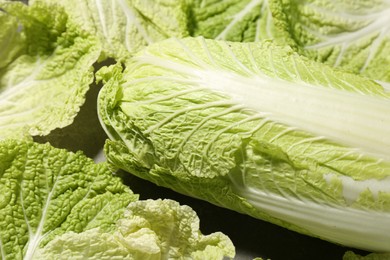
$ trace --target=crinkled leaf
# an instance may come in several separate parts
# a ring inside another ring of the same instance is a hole
[[[12,61],[7,62],[7,66],[0,68],[0,139],[11,137],[21,137],[31,135],[45,135],[55,128],[60,128],[71,124],[80,107],[84,103],[85,95],[93,78],[93,69],[92,64],[98,59],[100,51],[99,43],[95,37],[79,30],[76,25],[71,22],[61,8],[55,5],[35,4],[27,6],[19,2],[3,2],[0,6],[7,11],[6,19],[18,21],[17,25],[13,23],[5,24],[8,36],[18,40],[12,43],[14,49],[18,51],[18,55],[12,55]],[[1,44],[5,43],[3,39],[12,39],[4,36]]]
[[[18,53],[24,46],[23,41],[23,36],[19,33],[20,27],[17,18],[11,16],[0,10],[0,22],[1,26],[0,35],[0,69],[8,65],[14,58]]]
[[[347,70],[365,75],[379,81],[390,82],[390,5],[389,1],[382,0],[374,1],[356,1],[308,0],[302,1],[290,0],[288,1],[274,1],[275,10],[279,10],[275,16],[280,25],[284,23],[284,27],[280,26],[279,29],[285,30],[289,34],[285,34],[286,38],[291,37],[295,40],[298,46],[305,55],[318,61],[323,62],[335,67],[341,67]]]
[[[33,2],[51,2],[63,5],[67,12],[78,25],[85,30],[93,34],[97,35],[103,46],[102,51],[102,58],[111,57],[119,60],[123,60],[150,43],[174,36],[179,38],[188,35],[186,9],[185,1],[177,0],[116,0],[112,1],[96,0],[91,1],[87,0],[69,0],[60,2],[49,0],[36,0]]]
[[[195,212],[189,206],[180,206],[177,202],[170,200],[146,200],[131,203],[124,213],[125,218],[117,220],[116,231],[109,233],[103,232],[98,227],[78,234],[70,232],[56,238],[38,252],[38,259],[48,259],[62,257],[59,259],[72,259],[79,256],[83,259],[97,259],[117,257],[125,259],[221,259],[225,256],[231,258],[235,257],[234,247],[229,239],[221,233],[215,233],[205,236],[199,232],[199,220]]]
[[[71,231],[78,233],[95,228],[107,232],[115,229],[115,223],[123,214],[126,206],[137,198],[128,187],[124,185],[118,177],[114,177],[106,164],[96,164],[81,153],[71,153],[64,150],[54,148],[47,144],[41,144],[11,140],[0,141],[0,254],[3,259],[20,259],[33,257],[37,249],[43,247],[55,237]]]
[[[44,144],[13,140],[0,141],[0,253],[1,259],[100,259],[104,258],[137,259],[202,259],[202,256],[216,256],[212,259],[233,258],[235,253],[234,246],[228,237],[218,232],[203,236],[199,229],[199,220],[195,212],[188,206],[182,206],[171,200],[156,200],[136,201],[139,197],[133,194],[129,188],[121,182],[120,178],[113,176],[106,163],[96,164],[80,152],[73,153]]]
[[[105,148],[109,161],[115,165],[141,177],[183,193],[273,222],[298,231],[342,244],[374,250],[389,250],[390,240],[390,160],[388,152],[390,148],[390,103],[389,94],[383,91],[382,87],[371,80],[337,70],[301,57],[290,48],[273,44],[269,41],[254,43],[237,43],[189,38],[181,40],[173,39],[151,45],[137,55],[128,63],[125,71],[118,65],[103,70],[99,75],[107,81],[99,96],[99,117],[110,139]]]
[[[260,39],[273,38],[273,28],[272,17],[267,0],[225,0],[221,1],[217,0],[200,1],[196,0],[191,0],[189,6],[189,28],[191,35],[198,36],[203,36],[207,38],[214,39],[236,41],[257,41]]]

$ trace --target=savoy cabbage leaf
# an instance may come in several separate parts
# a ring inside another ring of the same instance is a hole
[[[345,245],[371,250],[389,251],[390,241],[390,160],[388,152],[390,148],[389,130],[390,96],[374,81],[328,67],[301,57],[289,47],[276,45],[269,41],[254,43],[237,43],[196,38],[172,39],[151,45],[132,58],[124,70],[118,65],[102,69],[99,75],[106,83],[99,95],[99,114],[102,124],[111,140],[107,142],[105,149],[109,161],[116,166],[147,180],[183,193],[278,224],[297,231]]]
[[[133,194],[129,187],[123,184],[119,177],[115,177],[109,169],[107,163],[96,164],[80,152],[73,153],[44,144],[15,140],[2,140],[0,146],[0,259],[101,259],[105,258],[136,259],[176,259],[180,258],[203,259],[204,254],[219,259],[226,257],[234,257],[234,247],[229,239],[223,234],[218,232],[204,236],[199,230],[199,220],[195,212],[189,207],[170,200],[153,200],[137,201],[138,195]]]

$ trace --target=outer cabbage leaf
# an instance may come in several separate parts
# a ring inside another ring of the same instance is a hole
[[[341,67],[355,73],[360,73],[373,79],[385,82],[390,82],[390,2],[385,0],[369,1],[350,1],[310,0],[300,1],[292,0],[290,1],[274,1],[273,5],[280,7],[275,7],[274,16],[280,26],[278,28],[286,31],[285,38],[293,38],[302,53],[315,60],[329,64],[335,67]]]
[[[71,124],[85,98],[85,94],[93,80],[93,69],[92,64],[98,59],[100,52],[99,43],[95,37],[79,30],[78,26],[71,22],[60,7],[53,5],[36,4],[27,6],[19,2],[2,2],[0,5],[8,14],[2,13],[1,18],[9,22],[4,24],[4,36],[0,37],[1,45],[7,44],[7,41],[12,41],[11,46],[6,49],[8,61],[0,66],[0,139],[11,137],[23,137],[31,135],[45,135],[55,128],[60,128]],[[17,55],[8,55],[17,52]]]
[[[4,12],[0,10],[0,23],[2,26],[0,32],[0,69],[8,65],[18,53],[23,46],[23,37],[19,32],[18,34],[19,26],[17,19],[8,15]]]
[[[37,249],[44,246],[55,237],[71,231],[78,233],[97,228],[107,232],[115,229],[115,223],[122,216],[127,205],[138,198],[126,185],[122,184],[120,178],[113,176],[106,163],[95,165],[92,159],[88,158],[81,153],[71,153],[61,149],[54,148],[47,144],[41,144],[12,140],[5,140],[0,142],[0,250],[0,256],[4,259],[32,259]]]
[[[268,0],[247,0],[243,1],[231,0],[225,0],[221,1],[213,0],[202,1],[196,0],[191,0],[189,4],[189,28],[191,35],[198,36],[203,36],[212,39],[236,41],[240,42],[245,41],[257,41],[261,39],[273,38],[273,25],[271,12],[268,4]]]
[[[96,164],[80,152],[74,153],[52,147],[48,144],[42,144],[12,140],[0,141],[0,259],[92,259],[113,258],[128,259],[176,259],[180,258],[203,259],[200,255],[217,256],[212,259],[221,259],[225,256],[234,258],[234,247],[228,237],[218,232],[203,236],[199,230],[199,220],[195,212],[188,206],[180,206],[177,202],[169,200],[156,200],[136,201],[139,197],[133,194],[129,188],[121,182],[120,178],[113,176],[106,163]]]
[[[85,30],[98,36],[103,45],[101,58],[111,57],[119,60],[123,60],[150,43],[171,37],[181,37],[188,36],[187,21],[187,17],[185,1],[177,0],[116,0],[112,1],[96,0],[92,1],[86,0],[81,1],[77,0],[56,1],[50,0],[36,0],[33,2],[50,2],[63,5],[67,12],[78,25]]]
[[[110,138],[105,147],[108,160],[114,165],[138,176],[174,190],[314,236],[345,245],[371,250],[390,251],[390,160],[389,156],[390,108],[389,94],[374,81],[337,70],[302,57],[287,47],[281,47],[269,41],[254,43],[239,43],[189,38],[184,40],[171,39],[148,47],[137,55],[128,63],[125,71],[118,65],[101,70],[99,76],[106,82],[99,95],[98,111],[102,124]]]

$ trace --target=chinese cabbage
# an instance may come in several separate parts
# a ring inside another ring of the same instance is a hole
[[[140,177],[182,193],[269,221],[297,231],[344,245],[376,251],[390,251],[390,154],[390,119],[390,96],[374,81],[325,66],[300,56],[287,46],[280,46],[268,41],[253,43],[237,43],[193,38],[172,39],[149,46],[129,61],[123,73],[120,65],[102,69],[99,76],[106,82],[99,95],[99,114],[102,124],[110,138],[105,147],[108,160],[114,165]]]

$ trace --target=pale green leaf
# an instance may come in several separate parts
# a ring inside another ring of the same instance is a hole
[[[76,258],[89,259],[115,258],[126,259],[222,259],[225,256],[233,259],[235,254],[233,245],[229,239],[221,233],[215,233],[205,236],[199,232],[199,220],[195,212],[189,206],[181,206],[175,201],[158,199],[133,202],[128,206],[123,215],[124,218],[120,219],[116,222],[116,230],[110,233],[104,232],[99,227],[80,233],[69,232],[57,237],[37,252],[37,259],[72,259]]]
[[[88,158],[81,153],[71,153],[64,150],[54,148],[47,144],[41,144],[11,140],[0,141],[0,255],[2,259],[30,259],[34,257],[37,249],[43,247],[55,237],[70,231],[78,233],[95,228],[108,232],[115,229],[115,223],[123,214],[126,206],[132,201],[137,200],[137,195],[134,195],[128,187],[124,185],[118,177],[114,177],[105,163],[95,165],[92,159]]]
[[[275,10],[274,15],[279,24],[285,24],[277,28],[286,31],[285,38],[293,37],[302,53],[315,60],[326,63],[335,67],[340,67],[347,70],[365,75],[374,79],[390,83],[390,2],[385,0],[365,1],[356,1],[308,0],[302,1],[292,0],[287,1],[274,1]]]
[[[23,42],[23,36],[19,32],[20,26],[16,18],[8,15],[4,12],[0,10],[0,22],[1,26],[0,35],[0,69],[8,65],[23,47],[24,47]]]
[[[80,152],[73,153],[44,144],[14,140],[0,141],[0,259],[200,259],[210,256],[214,259],[233,258],[235,254],[234,246],[228,237],[220,232],[204,235],[199,231],[199,219],[196,214],[190,207],[171,200],[151,200],[137,201],[139,195],[134,195],[128,187],[122,183],[121,179],[112,174],[107,163],[96,164]]]
[[[257,41],[261,39],[273,38],[273,26],[272,15],[267,0],[225,0],[221,1],[217,0],[209,0],[203,1],[195,0],[191,0],[189,4],[189,30],[192,36],[203,36],[212,39],[236,41]]]
[[[90,1],[88,0],[69,0],[60,2],[51,0],[35,0],[34,3],[39,2],[50,2],[62,5],[75,23],[83,29],[97,36],[102,44],[102,59],[109,57],[119,60],[123,60],[149,44],[172,36],[177,37],[183,37],[188,35],[186,8],[185,1],[179,0],[115,0],[111,1],[97,0]]]
[[[12,55],[12,60],[8,61],[6,66],[0,68],[0,139],[11,137],[22,137],[32,135],[45,135],[55,128],[60,128],[71,124],[85,98],[85,94],[93,80],[93,64],[100,55],[100,45],[95,37],[79,30],[76,25],[72,24],[61,8],[55,6],[36,4],[29,6],[16,2],[1,3],[0,7],[6,9],[8,21],[18,20],[18,28],[15,32],[16,23],[9,26],[7,36],[17,35],[13,38],[18,38],[10,53],[18,50],[18,55]]]
[[[381,86],[366,78],[340,71],[302,57],[288,47],[275,45],[270,41],[254,43],[236,43],[195,38],[169,40],[149,46],[131,59],[123,72],[119,65],[104,69],[101,74],[106,83],[99,96],[99,117],[110,139],[105,148],[109,161],[118,167],[144,178],[177,191],[311,235],[342,244],[372,250],[390,250],[390,159],[389,155],[390,145],[390,98]]]

